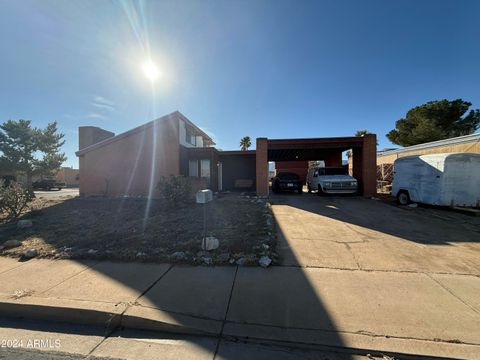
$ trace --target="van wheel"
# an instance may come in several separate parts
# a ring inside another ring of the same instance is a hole
[[[309,184],[307,184],[307,188],[309,194],[310,192],[311,194],[312,190]]]
[[[403,206],[407,205],[411,202],[410,197],[408,191],[402,190],[397,195],[397,200],[398,204],[403,205]]]

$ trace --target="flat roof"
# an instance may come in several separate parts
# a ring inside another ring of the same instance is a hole
[[[467,135],[453,138],[436,141],[415,145],[398,149],[393,150],[379,151],[377,152],[377,156],[385,156],[408,152],[425,149],[457,144],[472,142],[480,142],[480,134],[470,134],[472,135]]]

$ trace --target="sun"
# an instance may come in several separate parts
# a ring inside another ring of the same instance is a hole
[[[153,82],[154,81],[157,79],[160,74],[160,73],[157,66],[151,60],[147,60],[143,65],[143,71],[146,77]]]

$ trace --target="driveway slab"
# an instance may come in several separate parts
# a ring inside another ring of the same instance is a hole
[[[434,273],[448,273],[480,275],[480,218],[475,218],[460,214],[431,208],[402,208],[384,202],[355,197],[324,196],[320,197],[313,194],[306,194],[299,196],[285,194],[272,196],[271,201],[279,235],[279,250],[282,265],[310,267],[324,267],[342,269],[361,269],[391,271],[412,271]]]
[[[160,309],[166,311],[216,320],[222,320],[224,319],[235,274],[235,267],[205,267],[183,266],[175,266],[153,287],[143,296],[136,302],[141,305]]]
[[[252,268],[239,269],[227,318],[229,322],[260,326],[321,331],[328,335],[328,341],[341,344],[342,340],[339,334],[343,332],[368,335],[443,341],[448,342],[453,341],[480,345],[480,333],[478,329],[480,315],[437,284],[425,274],[374,272],[322,269],[305,269],[286,267],[279,267],[266,270]]]
[[[88,266],[90,266],[95,263],[91,261],[82,262],[59,260],[54,261],[50,260],[35,259],[30,261],[19,267],[15,267],[7,271],[0,274],[0,294],[7,295],[12,295],[19,292],[26,294],[39,294],[86,270]]]
[[[101,262],[63,283],[42,294],[44,297],[54,297],[68,299],[113,302],[111,303],[128,302],[135,301],[142,293],[165,273],[169,269],[170,265],[166,264],[122,263],[112,262]]]
[[[12,269],[26,264],[27,263],[20,262],[16,259],[5,257],[0,257],[0,274],[7,271]]]
[[[458,276],[446,274],[431,274],[430,276],[455,296],[456,296],[463,301],[480,313],[480,277],[470,276]]]

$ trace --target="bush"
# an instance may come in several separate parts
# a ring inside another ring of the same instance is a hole
[[[4,187],[0,187],[0,213],[6,216],[7,220],[18,218],[24,211],[28,209],[28,205],[35,197],[34,193],[32,189],[23,187],[15,182],[11,182],[8,186]]]
[[[191,197],[192,190],[191,183],[189,178],[184,176],[172,176],[166,177],[162,177],[158,183],[157,188],[160,194],[161,199],[165,200],[166,204],[170,206],[185,204],[192,200],[192,195]]]

